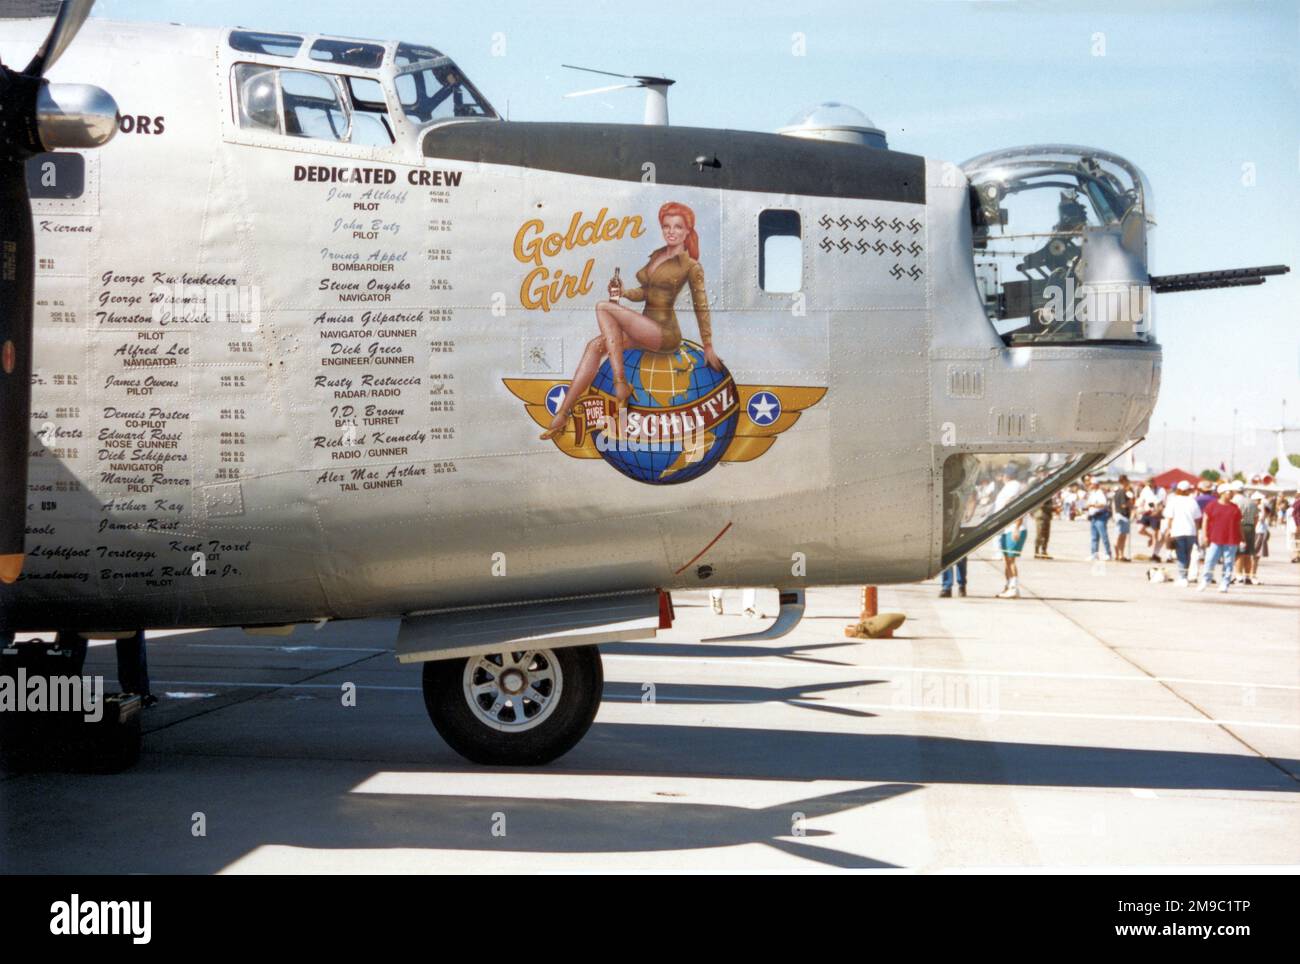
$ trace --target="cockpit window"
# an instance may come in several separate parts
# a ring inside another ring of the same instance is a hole
[[[382,84],[373,79],[356,77],[345,78],[353,106],[371,110],[386,110],[386,100]]]
[[[395,142],[395,138],[389,119],[383,87],[379,82],[368,78],[346,77],[344,81],[349,96],[352,119],[351,143],[372,146],[387,146]]]
[[[254,64],[238,64],[234,69],[233,76],[234,92],[238,110],[239,124],[241,128],[283,133],[279,110],[278,69]]]
[[[235,50],[249,53],[290,58],[296,56],[303,43],[303,38],[299,36],[252,31],[233,31],[229,38],[230,46]]]
[[[496,118],[496,113],[482,95],[469,81],[451,59],[431,48],[403,44],[398,46],[395,63],[406,68],[395,77],[396,92],[404,114],[411,123],[420,126],[455,118]]]
[[[988,316],[1008,344],[1097,340],[1149,340],[1152,334],[1149,305],[1148,230],[1154,225],[1147,182],[1135,165],[1110,153],[1089,148],[1051,145],[999,151],[971,159],[962,166],[971,184],[972,227],[976,275]]]
[[[385,48],[381,45],[357,41],[333,39],[319,39],[313,44],[310,54],[311,59],[346,66],[365,69],[374,69],[380,67],[383,61]]]
[[[351,77],[251,64],[237,64],[232,75],[239,125],[244,128],[291,136],[348,143],[359,146],[386,147],[395,142],[382,85],[370,78]]]
[[[341,100],[340,91],[331,77],[310,72],[285,70],[280,72],[280,83],[284,109],[285,133],[294,136],[328,140],[346,141],[349,133],[348,115]]]
[[[432,47],[402,43],[397,46],[395,57],[395,64],[399,66],[407,65],[423,61],[441,59],[444,55]]]

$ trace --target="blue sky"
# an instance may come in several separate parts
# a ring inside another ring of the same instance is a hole
[[[601,85],[601,78],[560,69],[561,62],[675,78],[669,107],[673,124],[773,131],[812,102],[837,99],[860,107],[886,132],[893,148],[959,162],[993,148],[1030,143],[1081,143],[1106,148],[1142,166],[1152,185],[1158,227],[1153,237],[1154,274],[1287,262],[1297,273],[1259,288],[1160,296],[1156,311],[1157,335],[1166,349],[1162,390],[1146,455],[1185,464],[1195,415],[1198,468],[1228,458],[1235,407],[1238,462],[1267,458],[1285,397],[1288,423],[1300,424],[1300,39],[1300,5],[1293,2],[862,2],[847,0],[801,2],[664,0],[654,4],[579,0],[477,0],[464,4],[427,0],[268,2],[193,0],[99,0],[97,17],[304,30],[428,42],[452,56],[501,111],[508,105],[511,119],[640,122],[643,97],[633,90],[566,100],[563,93]],[[1288,450],[1300,452],[1300,434],[1289,437]]]

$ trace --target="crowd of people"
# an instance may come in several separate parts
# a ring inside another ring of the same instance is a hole
[[[1206,591],[1218,570],[1218,590],[1226,593],[1233,584],[1248,586],[1259,583],[1259,558],[1269,556],[1271,538],[1284,539],[1291,563],[1300,563],[1300,499],[1262,490],[1259,479],[1213,482],[1202,478],[1195,484],[1183,479],[1170,491],[1150,483],[1135,484],[1122,474],[1116,482],[1089,476],[1067,486],[1033,511],[1036,530],[1034,558],[1048,560],[1053,518],[1086,519],[1089,527],[1089,560],[1133,562],[1135,544],[1145,542],[1145,557],[1154,563],[1177,562],[1176,585]],[[1028,537],[1023,517],[1009,524],[999,536],[999,550],[1004,560],[1005,584],[998,598],[1018,598],[1018,560]],[[942,573],[940,596],[950,598],[956,585],[959,595],[966,596],[966,559],[962,560]],[[995,511],[1010,503],[1022,490],[1012,465],[1001,476]]]

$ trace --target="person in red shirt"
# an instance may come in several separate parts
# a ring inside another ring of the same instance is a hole
[[[1232,487],[1225,483],[1218,486],[1218,500],[1205,506],[1203,526],[1208,549],[1207,559],[1197,591],[1204,591],[1208,585],[1215,567],[1222,560],[1222,573],[1219,590],[1222,594],[1227,592],[1241,535],[1242,512],[1232,501]]]

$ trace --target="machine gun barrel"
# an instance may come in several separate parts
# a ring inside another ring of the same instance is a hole
[[[1242,268],[1149,277],[1151,288],[1156,293],[1168,293],[1254,285],[1263,284],[1269,276],[1281,275],[1290,272],[1290,267],[1286,265]]]

